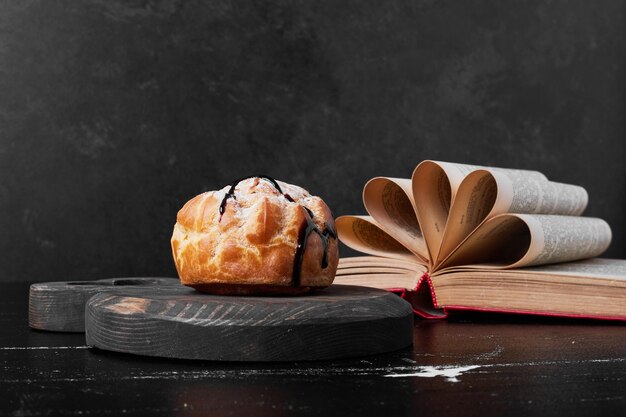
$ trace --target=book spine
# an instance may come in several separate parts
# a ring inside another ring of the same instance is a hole
[[[393,288],[388,290],[397,294],[411,304],[414,313],[424,318],[431,319],[440,319],[448,317],[445,309],[439,308],[431,279],[427,272],[420,277],[416,286],[413,290],[408,290],[404,288]]]

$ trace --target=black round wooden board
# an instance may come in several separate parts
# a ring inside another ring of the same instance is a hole
[[[29,327],[40,330],[66,332],[84,332],[85,305],[88,299],[99,293],[131,293],[142,292],[149,288],[155,291],[177,292],[185,289],[177,278],[153,277],[135,277],[131,278],[115,278],[87,281],[67,281],[38,283],[30,285],[29,298]]]
[[[283,361],[328,359],[369,355],[392,351],[408,346],[412,343],[413,315],[410,305],[400,297],[382,290],[346,285],[332,285],[327,289],[296,297],[233,297],[202,294],[190,289],[186,293],[168,295],[156,293],[118,295],[102,293],[91,297],[86,306],[85,323],[87,344],[101,349],[143,355],[173,358],[228,361]]]

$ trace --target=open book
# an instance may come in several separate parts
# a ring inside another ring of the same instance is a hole
[[[582,187],[550,181],[540,172],[475,166],[423,160],[415,169],[411,179],[378,177],[371,180],[364,186],[363,199],[368,216],[340,216],[336,222],[340,240],[353,249],[371,255],[341,259],[335,282],[383,288],[398,292],[413,304],[415,312],[425,317],[445,317],[447,310],[463,309],[626,320],[626,260],[592,259],[607,249],[611,240],[611,230],[607,223],[600,219],[580,216],[586,207],[589,195]]]

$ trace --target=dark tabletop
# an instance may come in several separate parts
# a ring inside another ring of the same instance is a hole
[[[169,360],[113,353],[87,348],[82,334],[40,332],[29,329],[27,322],[28,284],[0,284],[0,415],[15,416],[44,415],[247,415],[402,416],[463,414],[470,415],[626,415],[626,323],[480,314],[458,314],[445,321],[415,320],[413,346],[393,353],[354,359],[316,362],[262,363],[234,363]]]

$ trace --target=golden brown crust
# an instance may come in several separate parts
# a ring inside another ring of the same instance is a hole
[[[294,258],[300,230],[306,223],[305,206],[313,213],[313,221],[321,232],[329,225],[334,231],[334,221],[328,207],[319,197],[311,196],[302,188],[278,181],[282,191],[295,201],[291,202],[268,181],[252,177],[237,184],[234,198],[228,198],[223,215],[220,220],[219,206],[230,187],[204,193],[189,200],[178,213],[171,241],[175,264],[182,283],[211,293],[251,294],[256,292],[267,293],[300,293],[307,287],[325,287],[331,284],[336,272],[338,260],[338,241],[333,238],[328,238],[328,266],[322,269],[324,251],[322,239],[315,232],[309,235],[303,259],[298,288],[294,288]]]

